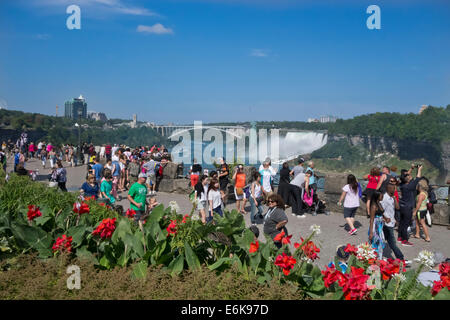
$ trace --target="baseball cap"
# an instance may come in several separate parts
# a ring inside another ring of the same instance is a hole
[[[304,163],[305,161],[305,159],[301,157],[298,158],[298,163]]]
[[[144,173],[140,173],[138,176],[138,178],[147,178],[147,175]]]
[[[337,257],[338,257],[342,259],[348,259],[349,257],[349,252],[346,252],[345,250],[346,246],[343,246],[339,247],[336,253]]]

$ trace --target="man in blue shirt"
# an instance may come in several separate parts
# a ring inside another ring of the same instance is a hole
[[[95,164],[92,166],[93,174],[95,175],[96,179],[96,181],[100,183],[100,182],[102,178],[103,165],[101,164],[97,158],[95,158],[94,161]]]

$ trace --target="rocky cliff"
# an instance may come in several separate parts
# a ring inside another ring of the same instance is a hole
[[[400,159],[411,160],[422,158],[426,159],[432,163],[435,167],[439,168],[441,172],[438,183],[445,183],[445,178],[449,179],[450,167],[450,142],[445,142],[441,143],[440,148],[430,143],[413,140],[398,140],[384,137],[362,136],[332,135],[328,135],[328,143],[345,140],[352,146],[362,146],[372,153],[388,152],[397,155]]]

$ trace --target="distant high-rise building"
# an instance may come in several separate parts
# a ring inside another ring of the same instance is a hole
[[[426,105],[422,105],[419,111],[419,115],[420,114],[430,106]]]
[[[84,99],[82,95],[81,95],[77,98],[75,98],[70,101],[66,101],[65,104],[65,117],[72,118],[72,119],[87,118],[87,104]]]

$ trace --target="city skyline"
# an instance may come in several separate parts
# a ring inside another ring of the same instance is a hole
[[[331,115],[345,119],[362,114],[378,112],[417,112],[421,105],[445,106],[450,103],[450,63],[447,52],[450,48],[449,4],[443,1],[378,1],[381,11],[381,30],[369,30],[366,25],[368,3],[342,1],[339,6],[327,1],[317,3],[310,1],[243,1],[145,1],[51,0],[6,1],[0,3],[0,40],[6,50],[0,50],[0,100],[10,109],[54,115],[56,105],[61,107],[66,100],[82,93],[97,112],[104,113],[110,118],[130,119],[136,113],[140,121],[160,123],[192,123],[195,119],[207,122],[229,122],[282,120],[303,121],[323,115]],[[81,30],[68,30],[66,7],[77,3],[81,9]]]

